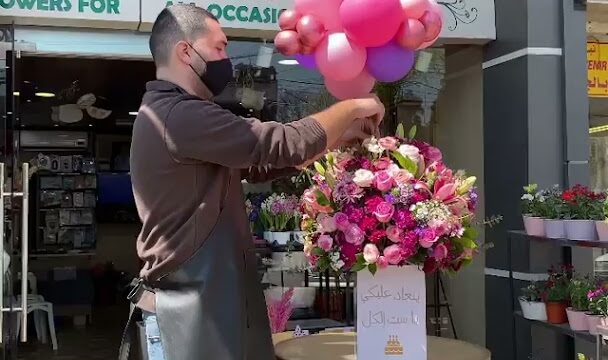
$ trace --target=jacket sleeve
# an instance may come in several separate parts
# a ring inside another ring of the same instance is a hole
[[[242,179],[246,180],[249,183],[261,183],[273,180],[277,178],[292,175],[297,173],[299,169],[292,167],[276,169],[270,166],[262,166],[258,167],[251,167],[247,169],[242,169]]]
[[[315,119],[307,118],[286,124],[271,122],[262,122],[256,119],[239,117],[215,104],[207,101],[190,99],[182,101],[175,105],[165,120],[164,133],[165,142],[170,152],[178,159],[188,159],[208,162],[236,169],[270,166],[274,168],[286,168],[299,165],[323,151],[327,142],[325,132]]]

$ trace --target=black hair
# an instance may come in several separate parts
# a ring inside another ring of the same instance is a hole
[[[189,4],[177,4],[164,8],[158,16],[153,26],[149,42],[150,50],[156,65],[161,66],[166,65],[168,61],[170,52],[177,42],[184,40],[191,41],[204,34],[208,31],[206,19],[218,20],[212,13],[200,7]]]

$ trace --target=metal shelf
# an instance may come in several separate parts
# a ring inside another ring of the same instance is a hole
[[[534,324],[547,328],[551,329],[573,338],[577,338],[585,340],[594,343],[596,342],[597,336],[593,335],[588,332],[580,331],[574,331],[569,327],[568,323],[562,324],[554,324],[544,321],[532,320],[524,318],[521,311],[515,311],[513,315],[520,317],[525,320]]]
[[[508,232],[513,236],[513,235],[533,241],[552,244],[559,246],[570,247],[580,247],[597,248],[601,248],[608,249],[608,242],[594,241],[584,241],[565,239],[554,239],[543,237],[534,236],[528,235],[523,231],[512,231]]]

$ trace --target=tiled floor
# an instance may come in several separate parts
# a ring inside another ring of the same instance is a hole
[[[97,360],[116,360],[123,328],[126,319],[128,308],[115,307],[96,311],[93,317],[93,323],[82,329],[67,325],[57,328],[58,352],[53,351],[50,344],[42,344],[36,341],[35,333],[31,335],[33,339],[26,344],[19,344],[19,360],[82,360],[86,359]]]

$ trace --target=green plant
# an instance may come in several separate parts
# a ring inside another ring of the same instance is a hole
[[[570,298],[570,278],[572,274],[572,267],[566,265],[562,265],[560,269],[551,268],[548,273],[549,277],[546,283],[546,302],[567,302]]]
[[[570,282],[569,288],[571,305],[574,311],[587,311],[589,308],[589,304],[588,293],[594,288],[591,281],[587,276],[582,278],[573,278]]]
[[[549,189],[540,191],[538,197],[540,199],[544,199],[544,201],[538,203],[538,207],[539,215],[540,216],[546,219],[556,220],[560,220],[565,218],[566,210],[566,205],[562,197],[562,192],[557,184],[555,186]]]
[[[591,315],[601,316],[608,317],[608,291],[602,286],[601,286],[593,290],[588,293],[589,305],[589,310]]]
[[[522,214],[535,217],[540,217],[542,213],[542,205],[545,200],[544,196],[538,191],[538,184],[529,184],[522,189],[524,189],[524,193],[521,198]]]
[[[529,302],[542,302],[545,294],[544,291],[545,287],[544,284],[540,284],[535,282],[526,287],[521,289],[521,294],[520,299]]]

